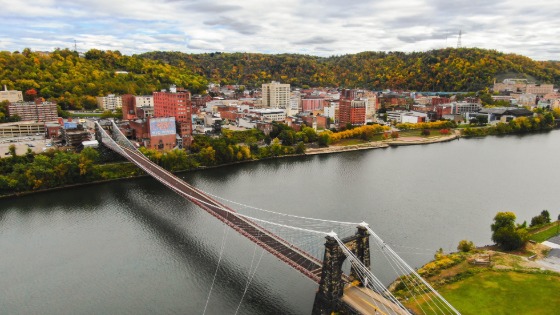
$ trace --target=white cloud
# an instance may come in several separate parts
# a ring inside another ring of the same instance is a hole
[[[21,50],[26,47],[37,50],[47,50],[55,44],[59,47],[72,47],[75,38],[80,49],[118,49],[127,54],[140,53],[149,50],[177,50],[187,52],[214,51],[233,51],[279,53],[307,53],[323,55],[352,53],[369,50],[419,51],[456,45],[459,30],[463,30],[462,43],[464,47],[480,47],[522,54],[538,60],[558,59],[559,41],[556,34],[560,24],[550,1],[539,0],[523,3],[516,0],[497,0],[490,2],[483,0],[458,1],[440,0],[401,0],[385,1],[369,0],[349,1],[327,0],[287,0],[283,1],[233,0],[226,2],[215,0],[143,0],[129,1],[99,0],[95,1],[77,0],[0,0],[0,26],[3,30],[0,47],[9,50]]]

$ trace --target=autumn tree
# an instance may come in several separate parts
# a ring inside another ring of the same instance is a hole
[[[24,100],[27,101],[34,101],[37,96],[37,91],[33,88],[26,90],[24,94]]]

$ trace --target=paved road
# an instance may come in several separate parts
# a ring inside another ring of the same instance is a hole
[[[387,300],[379,294],[367,289],[354,286],[349,286],[345,288],[342,300],[343,301],[364,315],[403,315],[408,313]]]

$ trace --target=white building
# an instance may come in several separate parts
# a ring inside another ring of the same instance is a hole
[[[388,111],[387,114],[387,120],[390,121],[394,121],[397,123],[418,123],[427,121],[427,114],[425,113],[410,111]]]
[[[290,84],[282,84],[273,80],[271,83],[262,85],[262,102],[263,106],[267,107],[276,108],[281,108],[286,109],[290,107]]]
[[[518,96],[517,100],[517,104],[520,106],[535,106],[537,97],[537,95],[533,94],[526,93]]]
[[[426,122],[427,120],[427,113],[415,112],[407,112],[402,115],[401,120],[402,123],[417,123]]]
[[[287,117],[286,112],[285,110],[281,109],[252,109],[249,113],[254,115],[257,116],[260,120],[269,121],[285,121],[286,117]]]
[[[256,128],[256,122],[252,121],[248,118],[239,118],[238,121],[238,127],[240,127],[250,129]]]
[[[329,102],[329,105],[324,107],[323,110],[323,115],[327,117],[332,119],[333,122],[336,122],[336,114],[338,110],[338,102]]]
[[[151,95],[144,95],[142,96],[133,96],[135,97],[135,101],[136,107],[154,107],[153,98],[153,96]]]
[[[0,92],[0,102],[5,101],[7,101],[11,103],[18,102],[23,102],[23,98],[22,93],[21,91],[11,90],[7,90],[7,88],[5,84],[4,86],[4,90]]]
[[[105,97],[97,97],[97,99],[98,107],[103,110],[114,110],[120,108],[122,108],[122,97],[114,94],[110,94]]]

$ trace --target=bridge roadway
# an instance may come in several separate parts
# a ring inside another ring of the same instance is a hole
[[[363,315],[409,315],[409,313],[402,309],[379,294],[369,289],[352,285],[348,285],[344,288],[344,292],[341,300]]]
[[[160,182],[183,196],[240,233],[286,263],[319,284],[322,268],[322,263],[310,255],[250,220],[235,213],[235,211],[220,203],[204,193],[180,179],[174,175],[148,160],[142,153],[120,146],[125,151],[128,156],[123,156],[147,172]]]

